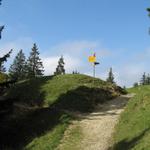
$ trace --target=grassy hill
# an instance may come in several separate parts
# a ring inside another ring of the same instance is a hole
[[[89,76],[81,75],[65,75],[44,77],[32,79],[20,82],[13,86],[7,94],[7,97],[15,99],[15,106],[14,113],[2,121],[0,125],[0,142],[0,149],[11,149],[44,150],[42,149],[54,150],[58,145],[63,136],[64,132],[68,126],[70,122],[74,118],[68,114],[64,111],[65,109],[73,111],[77,111],[84,112],[91,111],[97,103],[101,103],[119,95],[122,90],[116,86],[106,82],[99,79],[93,78]]]
[[[78,75],[73,75],[69,74],[71,75],[66,75],[54,76],[38,78],[20,82],[14,87],[12,87],[7,96],[17,100],[17,102],[25,103],[26,104],[30,106],[35,106],[46,107],[54,105],[58,107],[58,105],[64,109],[70,109],[75,110],[86,111],[92,109],[95,104],[96,103],[105,101],[118,95],[120,93],[119,92],[116,86],[96,78],[95,79],[89,76],[76,74]]]
[[[146,86],[141,86],[134,88],[129,89],[130,94],[131,93],[135,93],[136,94],[129,102],[125,110],[121,116],[120,120],[116,128],[115,134],[114,135],[114,139],[115,143],[114,150],[150,150],[150,86],[148,85]]]

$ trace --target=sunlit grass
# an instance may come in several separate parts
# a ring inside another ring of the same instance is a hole
[[[125,110],[121,116],[120,120],[116,128],[116,130],[114,136],[115,145],[114,149],[117,150],[128,150],[132,149],[137,150],[149,150],[150,148],[150,116],[150,86],[140,86],[138,87],[129,89],[128,91],[132,93],[136,93],[136,95],[132,98],[130,100]]]

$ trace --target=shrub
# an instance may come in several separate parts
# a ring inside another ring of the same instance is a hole
[[[8,80],[8,75],[4,73],[0,73],[0,83],[2,83]]]

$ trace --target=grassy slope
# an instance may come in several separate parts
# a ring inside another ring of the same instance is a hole
[[[88,76],[82,75],[64,75],[62,76],[48,77],[38,78],[18,83],[17,86],[13,87],[10,91],[8,95],[8,96],[30,105],[49,106],[57,102],[57,103],[61,103],[61,105],[67,109],[71,108],[74,110],[81,109],[79,110],[85,109],[81,107],[91,107],[92,99],[94,104],[98,100],[100,101],[105,100],[112,97],[117,95],[119,93],[117,93],[112,85],[99,79],[94,79],[94,86],[93,83],[93,78]]]
[[[43,108],[41,109],[31,110],[15,117],[14,116],[11,118],[7,118],[7,120],[2,120],[1,118],[0,131],[0,149],[5,150],[5,149],[16,150],[26,149],[29,150],[46,150],[46,149],[50,150],[54,150],[54,149],[59,143],[63,136],[64,132],[68,126],[72,117],[67,114],[64,113],[64,112],[52,110],[48,108]]]
[[[140,86],[138,87],[129,89],[129,92],[134,93],[136,93],[136,96],[131,99],[128,104],[125,110],[121,116],[120,120],[116,128],[115,134],[114,136],[115,144],[114,149],[117,150],[128,150],[132,149],[137,150],[150,150],[150,86]]]
[[[45,149],[52,150],[57,147],[62,137],[65,130],[69,124],[71,117],[66,114],[55,109],[57,112],[51,112],[51,107],[56,108],[62,108],[83,111],[81,110],[87,111],[92,108],[93,104],[107,100],[117,95],[118,93],[114,86],[99,79],[94,79],[94,85],[93,82],[93,78],[88,76],[82,75],[62,75],[64,76],[46,77],[38,78],[26,81],[23,81],[19,83],[10,90],[7,96],[19,100],[17,101],[23,103],[27,106],[39,106],[41,107],[30,112],[25,113],[19,112],[21,115],[9,120],[5,122],[3,126],[8,125],[8,127],[1,128],[2,132],[1,137],[4,140],[0,142],[0,146],[2,142],[4,147],[7,145],[9,149],[10,148],[17,149],[17,147],[22,148],[34,150],[34,149],[47,150]],[[74,137],[75,139],[77,135],[73,132]],[[7,136],[9,133],[9,139]],[[18,132],[18,127],[19,129],[20,132]],[[67,117],[62,117],[65,115]]]
[[[61,143],[57,148],[56,150],[79,150],[81,149],[81,145],[80,145],[82,138],[83,140],[83,135],[81,127],[77,124],[75,125],[70,129],[69,128],[67,132],[68,132],[66,136],[65,134],[65,137]]]
[[[49,132],[45,132],[42,136],[34,138],[34,139],[25,146],[25,150],[53,150],[57,147],[61,140],[63,136],[65,131],[69,124],[71,117],[66,114],[62,114],[64,115],[61,115],[59,119],[60,119],[60,122],[52,129],[53,130]]]
[[[58,99],[60,95],[65,93],[70,90],[76,89],[77,87],[82,86],[92,87],[93,85],[93,78],[88,76],[82,75],[65,75],[61,76],[54,76],[32,79],[27,81],[21,82],[15,87],[11,89],[11,93],[10,94],[11,96],[20,99],[21,97],[21,101],[37,103],[39,103],[44,101],[44,105],[51,104]],[[95,86],[101,87],[108,86],[105,82],[99,79],[95,79]]]

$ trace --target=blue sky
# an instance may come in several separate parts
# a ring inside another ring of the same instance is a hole
[[[92,75],[92,67],[87,60],[88,56],[95,52],[97,56],[97,60],[100,61],[100,65],[96,67],[96,76],[100,78],[105,79],[107,76],[109,68],[112,67],[115,75],[115,80],[120,85],[130,86],[135,82],[139,80],[144,71],[150,73],[149,63],[150,57],[150,37],[148,34],[148,29],[150,25],[150,19],[147,15],[146,9],[150,4],[148,1],[138,0],[25,0],[3,0],[0,9],[0,25],[5,25],[5,29],[2,35],[2,38],[0,42],[1,55],[8,51],[12,47],[14,50],[11,59],[7,62],[7,66],[9,66],[17,52],[22,48],[28,57],[28,55],[33,44],[36,41],[45,67],[45,75],[52,74],[56,67],[59,56],[64,55],[66,66],[66,71],[69,73],[76,69],[81,73]]]

